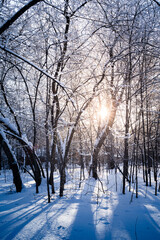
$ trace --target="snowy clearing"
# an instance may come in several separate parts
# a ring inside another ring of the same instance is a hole
[[[160,239],[160,195],[154,196],[154,186],[146,188],[141,178],[139,178],[139,195],[138,200],[133,194],[133,201],[131,202],[132,193],[127,190],[125,195],[122,194],[122,178],[119,172],[117,175],[117,192],[115,181],[115,171],[111,170],[107,178],[107,171],[100,178],[103,183],[104,193],[102,190],[102,186],[100,182],[86,176],[86,180],[84,180],[79,189],[79,168],[73,170],[68,170],[68,180],[65,188],[64,197],[60,198],[58,195],[59,181],[58,173],[55,173],[55,179],[57,192],[52,196],[50,205],[47,203],[46,180],[45,178],[39,188],[39,193],[35,194],[35,183],[28,174],[23,173],[22,177],[24,186],[21,193],[16,193],[12,181],[12,173],[9,171],[1,171],[0,180],[0,240],[25,240],[32,239],[59,240],[63,239],[68,240],[93,240],[112,239],[141,240]]]

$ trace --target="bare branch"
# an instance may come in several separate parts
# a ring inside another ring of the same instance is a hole
[[[157,4],[160,8],[160,3],[156,0],[152,0]]]
[[[67,95],[69,97],[67,92],[65,88],[62,83],[61,83],[57,80],[54,78],[48,73],[44,70],[40,68],[36,65],[30,61],[16,53],[9,49],[1,45],[0,44],[0,49],[1,49],[7,52],[20,59],[27,63],[31,66],[33,67],[42,73],[46,76],[48,77],[58,84],[64,91]]]
[[[32,0],[24,6],[18,11],[9,19],[0,27],[0,34],[1,34],[6,30],[8,29],[10,25],[11,25],[25,12],[30,8],[39,2],[43,0]]]

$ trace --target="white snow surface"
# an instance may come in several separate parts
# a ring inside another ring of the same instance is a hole
[[[7,118],[1,117],[0,115],[0,122],[4,123],[4,125],[8,126],[8,128],[12,130],[12,131],[18,135],[19,135],[18,131],[15,125],[9,122],[11,121]]]
[[[156,240],[160,239],[160,194],[157,196],[154,195],[154,181],[152,187],[146,188],[142,180],[142,176],[139,177],[139,196],[137,200],[134,191],[128,192],[128,187],[126,187],[126,194],[122,195],[122,177],[119,172],[117,176],[117,192],[116,187],[114,171],[113,169],[108,174],[106,170],[99,176],[103,184],[104,193],[100,181],[89,178],[86,171],[86,179],[81,182],[81,186],[79,189],[79,174],[80,170],[78,167],[73,170],[69,169],[67,175],[68,180],[65,186],[64,197],[58,197],[59,181],[59,177],[58,172],[55,172],[55,178],[56,194],[51,194],[51,203],[47,203],[46,180],[44,178],[39,189],[39,193],[35,194],[35,183],[31,176],[26,173],[22,173],[22,177],[24,186],[21,193],[16,193],[14,185],[12,183],[12,174],[10,170],[1,171],[0,178],[0,239],[3,240],[41,240],[39,239],[48,240],[102,240],[104,239],[109,240],[113,239],[128,240],[149,240],[153,239]],[[131,197],[133,193],[133,200],[131,203]]]

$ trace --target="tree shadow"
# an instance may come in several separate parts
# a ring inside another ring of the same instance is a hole
[[[89,180],[85,182],[85,185],[83,190],[81,194],[81,199],[79,200],[79,204],[77,213],[74,221],[72,225],[71,226],[71,231],[69,237],[66,239],[73,240],[96,240],[97,238],[94,220],[92,208],[91,204],[95,204],[97,203],[92,201],[92,196],[96,182],[93,178],[91,183],[90,184]],[[85,205],[84,203],[85,200]],[[83,199],[82,197],[83,195]]]
[[[0,239],[8,239],[8,240],[12,239],[17,238],[17,236],[22,234],[22,238],[24,237],[24,239],[29,239],[30,234],[32,235],[32,239],[37,239],[37,236],[39,236],[38,240],[42,237],[38,234],[42,229],[47,227],[47,222],[42,220],[46,220],[48,213],[52,212],[52,209],[55,204],[59,203],[59,196],[54,202],[50,203],[52,204],[47,204],[46,196],[44,199],[44,195],[38,194],[35,199],[30,200],[32,201],[27,202],[27,199],[23,198],[20,198],[15,205],[14,201],[10,204],[8,213],[8,206],[5,213],[5,211],[4,210],[5,217],[3,217],[0,226]],[[62,204],[58,204],[60,205],[59,209],[58,206],[55,212],[54,210],[54,216],[55,218],[62,214],[65,210],[68,207],[69,203],[67,205],[65,201],[64,205]],[[29,236],[24,236],[24,232],[25,233]],[[21,236],[20,238],[17,239],[21,239]]]
[[[110,220],[110,231],[106,231],[106,233],[104,239],[107,240],[121,239],[124,240],[139,240],[143,239],[147,240],[154,239],[159,239],[160,233],[160,229],[158,229],[158,226],[156,222],[152,217],[149,212],[147,212],[144,201],[134,198],[132,203],[130,203],[131,195],[133,193],[127,193],[126,195],[120,194],[118,194],[118,203],[115,209],[112,209],[112,217]],[[110,203],[114,206],[115,206],[114,201],[114,197],[113,195],[112,199],[109,199]],[[148,198],[147,202],[150,202],[151,205],[155,203],[149,199]]]

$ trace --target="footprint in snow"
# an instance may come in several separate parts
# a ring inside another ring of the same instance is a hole
[[[56,227],[59,229],[65,229],[65,227],[61,226]]]
[[[103,224],[107,224],[105,225],[111,224],[105,220],[107,219],[103,217],[98,220],[103,221]]]

